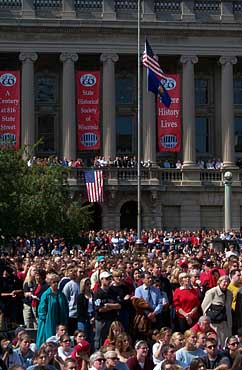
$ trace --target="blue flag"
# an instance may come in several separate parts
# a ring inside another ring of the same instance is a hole
[[[157,95],[159,94],[160,98],[160,99],[164,105],[168,108],[169,108],[171,103],[171,99],[167,91],[160,80],[158,79],[156,75],[152,70],[148,68],[148,91],[150,91]]]
[[[157,95],[159,95],[162,102],[167,108],[169,108],[171,103],[171,99],[167,91],[164,86],[164,84],[167,78],[166,77],[160,66],[158,61],[155,57],[152,49],[147,40],[146,39],[144,54],[143,52],[143,57],[142,61],[144,66],[147,68],[148,84],[148,91],[150,91]]]

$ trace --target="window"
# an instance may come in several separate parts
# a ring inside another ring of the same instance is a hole
[[[41,62],[45,64],[45,60],[40,58],[37,72],[35,75],[35,84],[36,88],[35,101],[36,125],[36,141],[42,139],[42,143],[37,147],[37,155],[42,156],[56,155],[59,143],[59,121],[58,117],[60,116],[59,111],[60,107],[59,106],[60,102],[59,95],[59,79],[57,71],[50,71],[41,65]],[[53,60],[54,65],[55,60]]]
[[[133,124],[136,120],[137,111],[136,92],[137,94],[136,84],[136,78],[135,67],[133,60],[125,58],[119,64],[125,66],[124,70],[122,67],[117,73],[116,76],[116,143],[116,151],[117,155],[134,155],[136,147],[136,125]]]
[[[208,80],[206,79],[195,79],[195,101],[196,105],[207,105],[209,101],[208,94]]]
[[[242,117],[235,117],[234,129],[235,131],[235,152],[242,152]]]
[[[42,142],[39,146],[38,150],[40,153],[47,154],[51,154],[55,153],[55,116],[50,114],[43,114],[45,115],[40,115],[38,118],[38,140],[42,139]]]
[[[36,101],[41,104],[47,103],[48,105],[54,103],[56,103],[57,89],[57,81],[56,76],[50,76],[38,75],[37,78],[37,86],[36,97]]]
[[[116,104],[133,104],[134,102],[134,97],[133,93],[135,88],[134,85],[134,81],[132,76],[126,76],[128,75],[121,77],[120,75],[116,81]]]
[[[196,117],[196,152],[199,154],[204,153],[208,153],[209,151],[209,125],[208,118],[206,117]]]
[[[234,79],[234,104],[242,104],[242,79]]]
[[[131,154],[133,151],[133,117],[131,116],[118,116],[117,118],[116,125],[117,135],[116,139],[117,151],[118,154]]]

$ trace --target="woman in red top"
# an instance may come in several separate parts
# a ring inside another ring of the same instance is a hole
[[[178,321],[178,330],[183,333],[191,327],[198,319],[198,310],[200,306],[200,302],[199,298],[198,293],[195,289],[191,287],[190,280],[190,276],[185,272],[179,274],[179,281],[180,287],[176,289],[173,294],[173,301],[175,308]]]
[[[46,274],[45,270],[41,269],[38,269],[35,274],[36,286],[33,292],[32,296],[32,300],[31,305],[32,305],[32,309],[36,322],[38,321],[37,312],[38,307],[40,299],[45,290],[47,290],[49,286],[45,280],[46,276]]]

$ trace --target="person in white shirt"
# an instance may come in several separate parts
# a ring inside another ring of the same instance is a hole
[[[64,334],[60,339],[60,346],[58,348],[58,356],[64,361],[70,356],[72,352],[71,339],[68,335]]]

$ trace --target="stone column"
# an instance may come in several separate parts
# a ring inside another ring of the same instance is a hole
[[[30,53],[20,53],[19,59],[22,63],[21,88],[21,145],[33,145],[35,142],[35,103],[34,80],[34,63],[38,57],[36,53]]]
[[[195,137],[195,94],[194,71],[194,66],[198,61],[197,56],[191,55],[181,56],[180,62],[181,62],[183,67],[182,78],[182,91],[183,113],[183,168],[196,167],[196,160]]]
[[[149,160],[153,163],[156,163],[156,97],[153,93],[148,91],[147,86],[147,68],[143,67],[143,100],[146,104],[143,104],[143,156],[145,162]]]
[[[233,99],[233,65],[237,63],[237,58],[233,56],[222,56],[219,60],[221,67],[221,111],[222,149],[224,167],[235,167],[234,158],[234,122]]]
[[[113,159],[116,155],[116,110],[115,87],[115,67],[114,63],[117,62],[119,58],[117,54],[102,54],[100,59],[103,64],[103,87],[102,91],[103,103],[103,154],[105,158],[112,157]]]
[[[62,124],[63,150],[62,155],[68,159],[76,159],[76,117],[75,110],[76,112],[75,99],[75,68],[74,64],[78,59],[78,55],[75,53],[62,53],[60,56],[60,60],[63,64],[63,79],[62,94]]]

